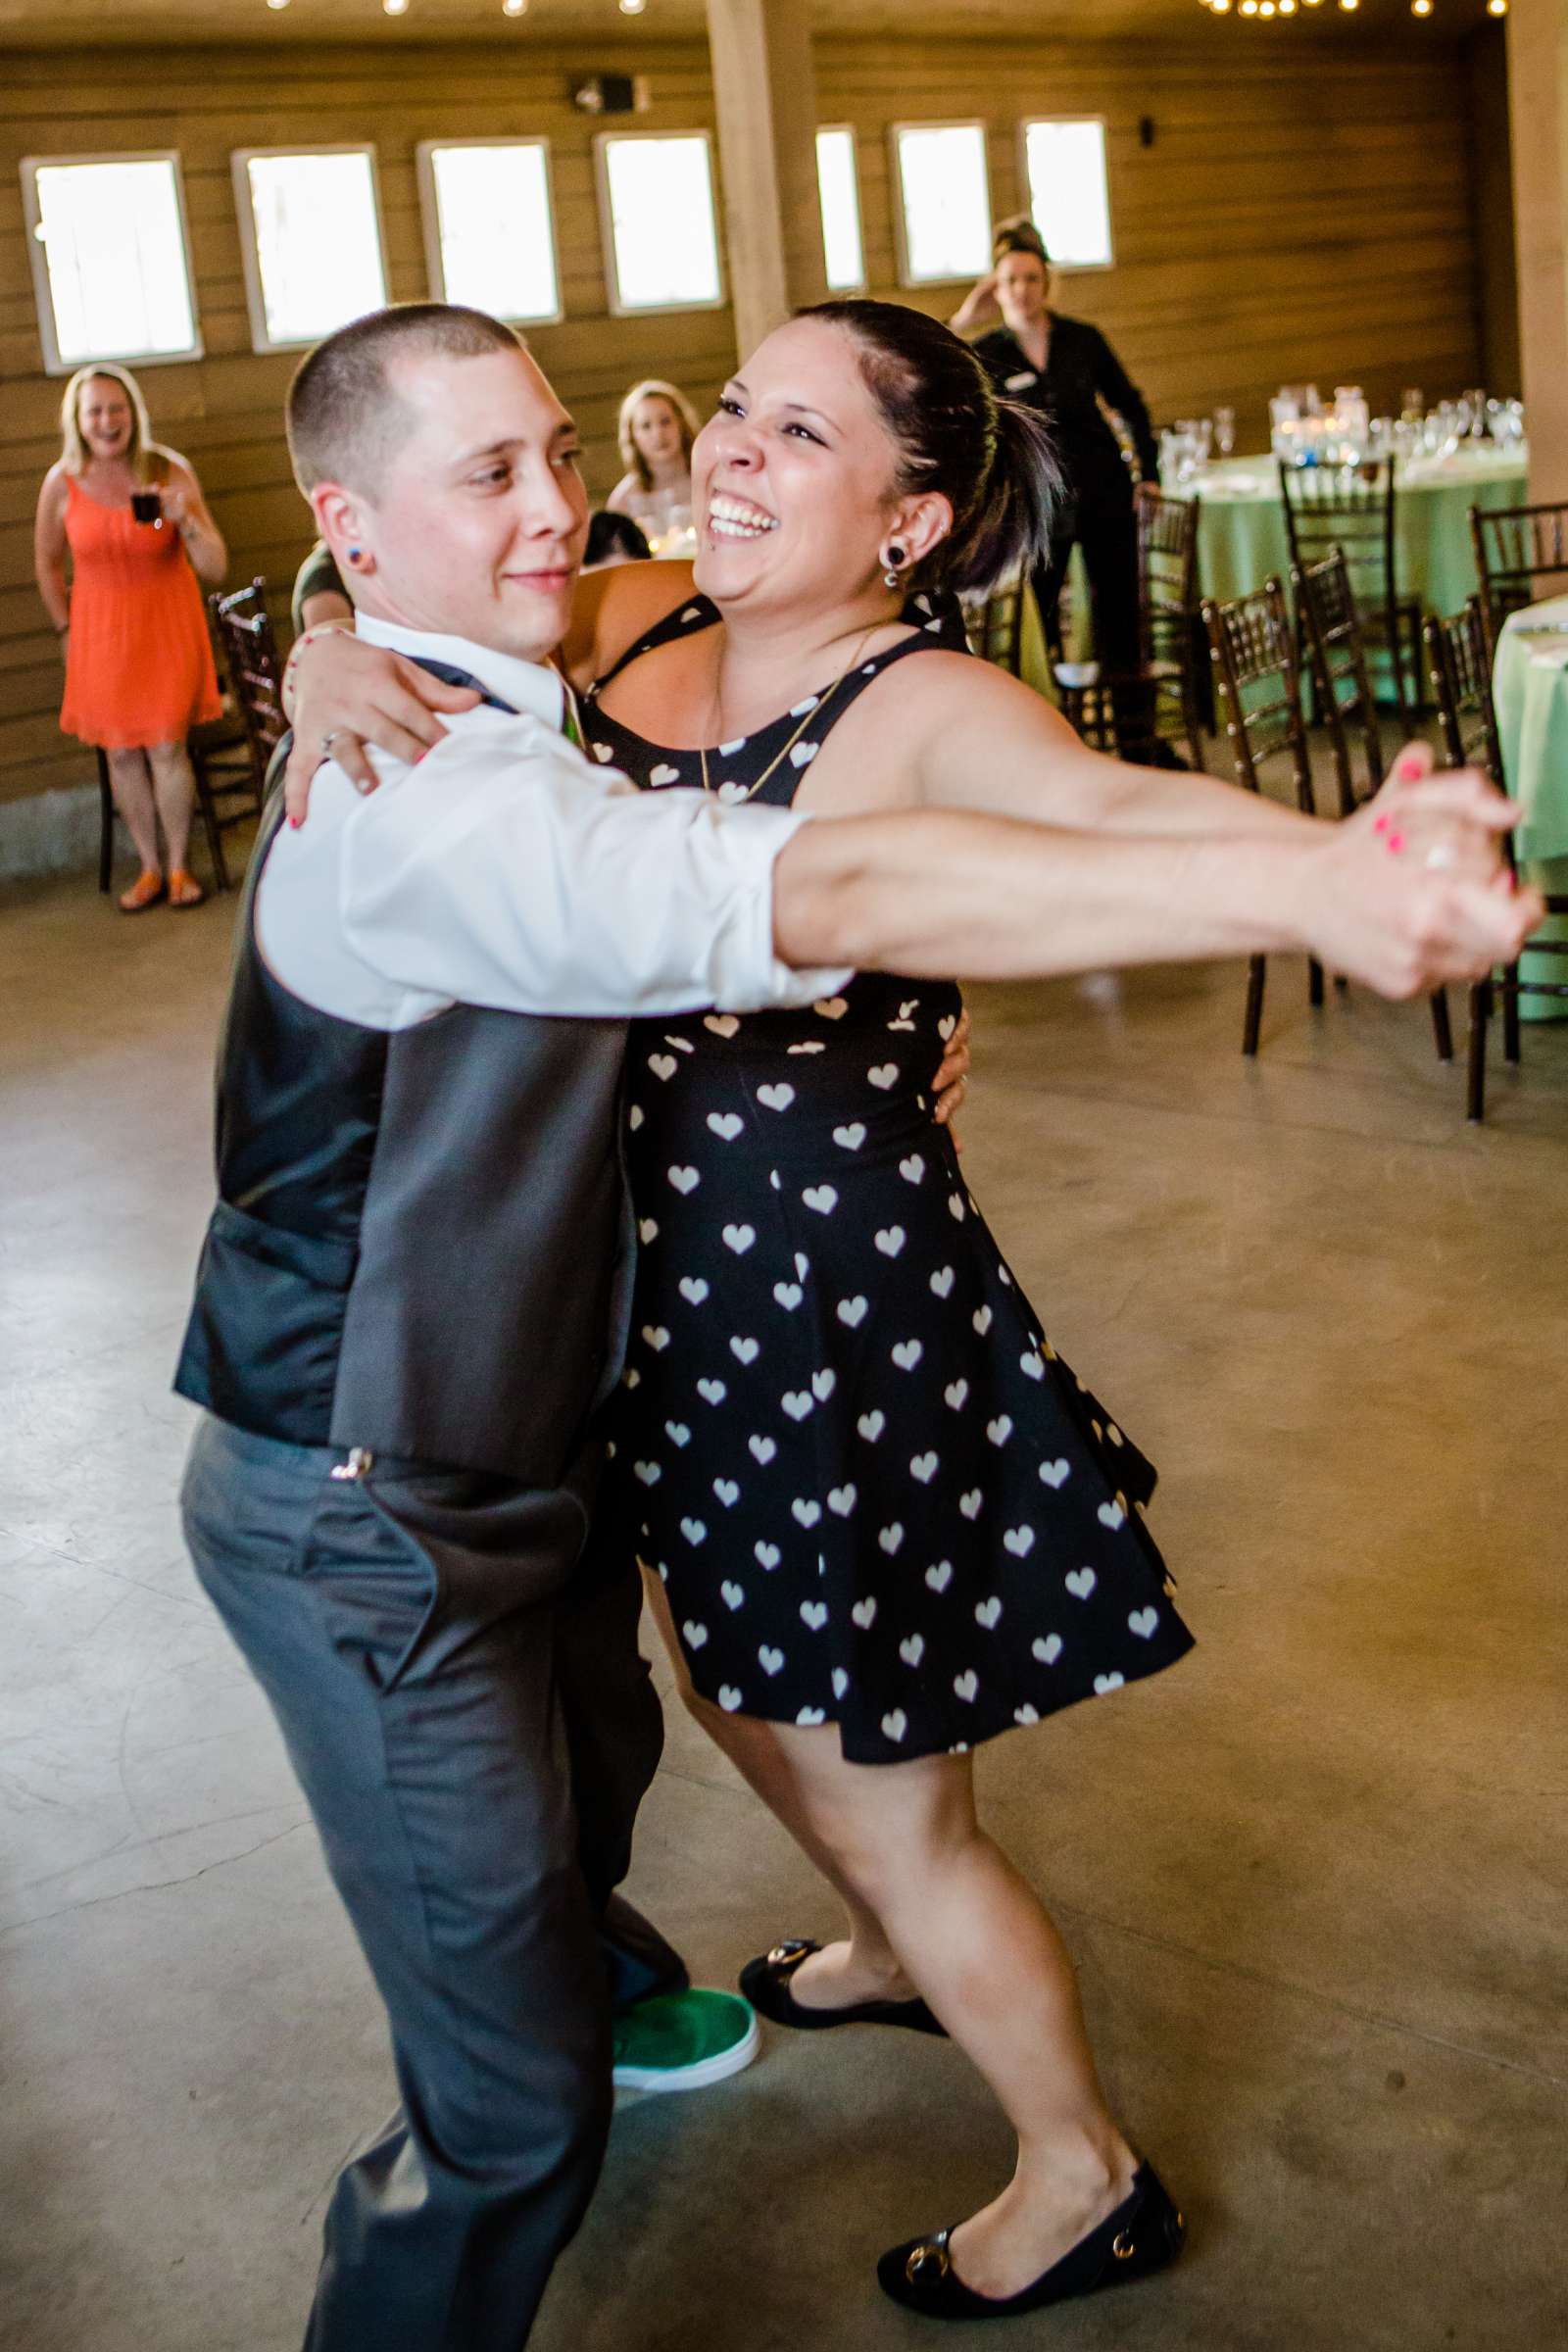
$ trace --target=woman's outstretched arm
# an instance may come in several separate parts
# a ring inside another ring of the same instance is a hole
[[[775,943],[784,961],[981,977],[1040,976],[1155,961],[1215,958],[1270,951],[1302,951],[1392,998],[1407,998],[1449,980],[1474,978],[1511,957],[1543,911],[1535,893],[1516,893],[1496,848],[1515,811],[1478,776],[1467,772],[1393,786],[1354,818],[1333,825],[1286,816],[1276,837],[1107,838],[999,818],[927,811],[811,823],[787,844],[775,871]]]

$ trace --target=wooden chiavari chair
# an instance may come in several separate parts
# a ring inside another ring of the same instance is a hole
[[[1555,578],[1568,589],[1568,505],[1538,505],[1504,509],[1469,509],[1469,519],[1480,589],[1480,604],[1488,651],[1494,655],[1501,625],[1511,612],[1539,599],[1538,583]]]
[[[1293,568],[1304,570],[1338,549],[1345,554],[1365,634],[1382,643],[1389,656],[1396,697],[1403,719],[1409,720],[1420,708],[1422,669],[1420,600],[1398,594],[1396,560],[1396,494],[1391,461],[1384,459],[1349,466],[1278,467]]]
[[[1152,702],[1150,718],[1155,741],[1183,741],[1191,767],[1200,771],[1203,765],[1200,708],[1203,682],[1198,665],[1201,627],[1197,586],[1199,501],[1166,496],[1153,483],[1142,482],[1135,492],[1139,578],[1139,604],[1143,680]]]
[[[1491,649],[1481,597],[1476,597],[1458,614],[1446,619],[1428,618],[1424,630],[1429,678],[1438,711],[1446,760],[1450,767],[1480,766],[1499,787],[1503,781],[1501,754],[1491,686]],[[1527,953],[1561,960],[1561,980],[1522,979],[1518,961],[1470,987],[1466,1116],[1475,1124],[1485,1119],[1486,1058],[1490,1021],[1499,999],[1502,1006],[1505,1060],[1517,1066],[1521,1058],[1520,996],[1533,994],[1568,1000],[1568,940],[1530,942]],[[1551,895],[1545,900],[1549,913],[1568,914],[1568,895]],[[1513,864],[1512,842],[1505,836],[1505,855]]]
[[[1384,781],[1385,767],[1374,695],[1348,564],[1338,547],[1330,556],[1306,567],[1292,567],[1292,586],[1299,633],[1303,639],[1321,714],[1329,735],[1342,816],[1350,815],[1363,800],[1374,797]],[[1351,753],[1351,728],[1359,735],[1366,773],[1365,790],[1357,791]]]
[[[1295,631],[1280,579],[1272,576],[1261,591],[1224,605],[1205,599],[1201,608],[1216,677],[1219,714],[1230,747],[1237,781],[1246,789],[1261,793],[1259,768],[1271,759],[1287,758],[1298,808],[1307,816],[1316,813]],[[1266,975],[1266,958],[1259,954],[1250,957],[1243,1051],[1248,1056],[1256,1054]],[[1452,1059],[1451,1033],[1446,992],[1440,989],[1430,998],[1436,1050],[1443,1060]],[[1315,1009],[1324,1003],[1323,971],[1315,959],[1309,958],[1309,1002]]]
[[[1023,597],[1030,592],[1027,579],[1022,573],[1001,585],[982,601],[964,603],[963,609],[964,629],[971,652],[1016,676],[1021,672]]]
[[[1271,576],[1262,590],[1224,604],[1205,598],[1200,606],[1215,675],[1218,719],[1229,745],[1237,783],[1256,795],[1263,791],[1259,770],[1271,760],[1286,759],[1298,808],[1308,816],[1316,812],[1294,633],[1280,579]],[[1243,1049],[1247,1056],[1256,1055],[1266,977],[1266,957],[1258,953],[1250,958]],[[1318,1008],[1324,1002],[1324,971],[1315,958],[1308,958],[1309,1003]]]

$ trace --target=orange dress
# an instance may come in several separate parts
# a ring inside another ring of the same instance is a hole
[[[221,707],[201,590],[177,528],[136,522],[129,509],[105,507],[69,476],[65,532],[74,559],[66,685],[60,722],[63,730],[97,748],[129,749],[182,742],[194,725],[220,717]]]

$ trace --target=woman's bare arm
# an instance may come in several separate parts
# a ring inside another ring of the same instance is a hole
[[[70,625],[70,602],[66,574],[67,541],[65,523],[67,485],[63,470],[57,466],[45,476],[36,507],[34,532],[34,574],[40,597],[56,633],[64,636]]]
[[[897,715],[879,737],[874,757],[904,769],[921,806],[989,812],[1076,829],[1152,836],[1212,835],[1274,836],[1293,815],[1268,799],[1200,773],[1134,766],[1089,749],[1052,705],[1019,680],[962,654],[932,653],[902,666]]]
[[[689,562],[652,561],[613,565],[581,575],[574,595],[571,620],[558,657],[564,672],[579,692],[606,674],[637,639],[693,595],[693,566]]]
[[[1280,950],[1303,951],[1389,997],[1407,998],[1448,980],[1475,978],[1512,956],[1543,911],[1536,893],[1515,893],[1496,848],[1515,811],[1482,778],[1467,772],[1388,787],[1373,808],[1334,826],[1287,816],[1279,838],[1105,838],[1008,819],[931,810],[810,823],[788,842],[776,865],[775,943],[783,959],[805,967],[842,963],[917,974],[1028,977],[1164,960],[1202,959]],[[1391,826],[1412,837],[1403,854],[1390,854]]]
[[[166,516],[179,531],[194,570],[205,585],[215,589],[222,584],[228,564],[227,548],[207,505],[193,467],[173,451],[163,451],[170,471],[160,487]]]

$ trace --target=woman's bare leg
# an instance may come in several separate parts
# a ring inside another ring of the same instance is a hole
[[[129,834],[143,871],[162,872],[158,839],[157,811],[146,753],[138,748],[106,751],[113,802]]]
[[[155,746],[146,755],[152,773],[153,787],[168,854],[169,871],[186,870],[196,783],[184,743]]]
[[[846,1764],[835,1726],[812,1730],[729,1718],[731,1740],[747,1748],[754,1787],[784,1779],[813,1843],[831,1855],[835,1884],[847,1884],[876,1918],[906,1975],[988,2082],[1015,2128],[1019,2144],[1015,2176],[999,2197],[955,2231],[951,2247],[960,2279],[979,2293],[1003,2298],[1027,2286],[1111,2212],[1129,2191],[1137,2162],[1106,2105],[1089,2046],[1075,1974],[1065,1948],[1034,1892],[975,1820],[971,1758],[942,1756],[884,1766]]]
[[[850,1936],[807,1960],[790,1978],[790,1991],[803,2007],[849,2007],[864,2000],[914,1998],[915,1987],[906,1975],[875,1915],[838,1868],[833,1852],[815,1834],[799,1798],[787,1760],[768,1736],[774,1727],[726,1713],[695,1691],[675,1631],[664,1589],[656,1574],[645,1568],[644,1583],[650,1613],[669,1652],[683,1704],[838,1892],[849,1918]]]

